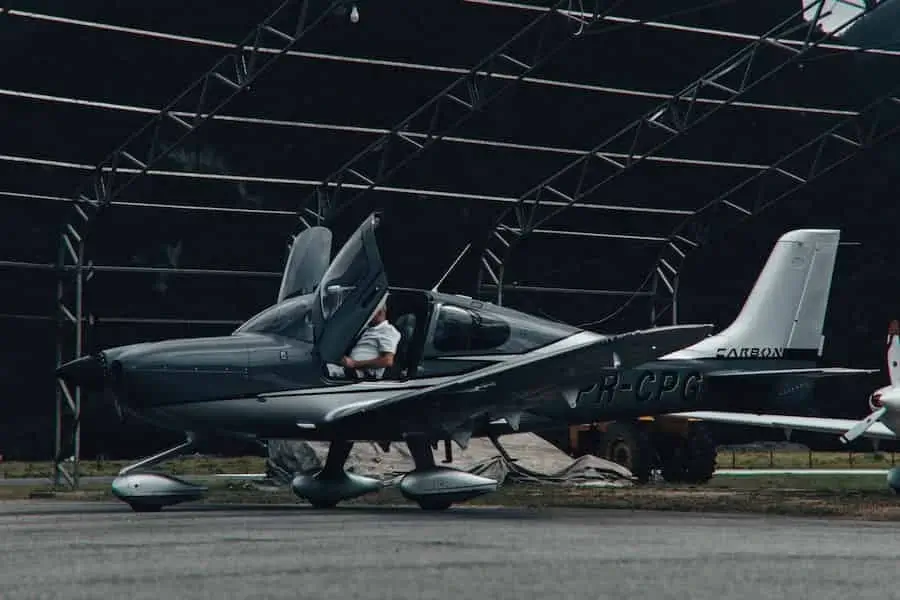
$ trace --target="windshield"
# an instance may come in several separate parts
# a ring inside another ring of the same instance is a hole
[[[233,332],[233,334],[246,333],[262,333],[294,339],[310,343],[314,342],[314,331],[311,316],[311,311],[314,295],[310,294],[303,296],[297,296],[286,301],[267,308],[250,319]]]

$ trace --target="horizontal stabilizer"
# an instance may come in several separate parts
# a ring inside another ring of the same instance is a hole
[[[716,411],[693,411],[691,412],[673,413],[669,416],[698,419],[709,422],[738,425],[753,426],[787,430],[796,430],[843,435],[859,423],[855,420],[818,417],[806,417],[785,415],[720,412]],[[890,440],[898,439],[898,435],[882,422],[875,422],[861,435],[865,437]]]
[[[756,378],[770,376],[796,376],[816,379],[831,376],[840,376],[863,375],[878,373],[878,369],[857,369],[838,367],[829,367],[825,368],[811,368],[752,370],[720,370],[708,372],[703,377],[708,378]]]

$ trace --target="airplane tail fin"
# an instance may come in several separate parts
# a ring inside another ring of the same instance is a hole
[[[892,320],[889,325],[887,340],[887,365],[890,381],[890,385],[897,386],[900,382],[900,321],[896,320]]]
[[[821,354],[824,340],[822,334],[840,235],[840,230],[803,229],[787,232],[779,238],[736,319],[726,329],[691,346],[666,356],[666,359],[685,358],[788,359],[816,361]]]

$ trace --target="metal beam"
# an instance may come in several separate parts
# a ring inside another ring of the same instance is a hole
[[[606,16],[603,20],[616,23],[627,24],[637,24],[649,28],[704,35],[740,41],[750,41],[756,39],[755,35],[720,29],[649,20],[642,20],[630,17],[618,16]],[[840,43],[822,43],[819,47],[823,49],[857,53],[890,56],[900,56],[900,51],[876,48],[867,48]],[[499,0],[463,0],[470,3],[533,11],[546,11],[544,6]],[[789,46],[801,46],[805,43],[799,40],[784,38],[773,38],[773,41]],[[873,10],[876,6],[875,1],[865,0],[866,10]],[[583,11],[568,10],[563,11],[574,16],[583,15]],[[813,4],[819,4],[814,0],[803,9],[813,8]],[[822,14],[819,20],[828,15]]]
[[[690,253],[722,236],[739,224],[751,219],[860,154],[873,148],[900,133],[900,84],[890,92],[872,101],[855,117],[849,118],[831,127],[776,161],[771,168],[746,179],[704,205],[691,217],[682,222],[668,237],[652,270],[660,277],[677,278]],[[659,301],[664,305],[671,305],[675,292],[670,285],[661,288]]]
[[[89,181],[75,193],[74,218],[63,226],[60,238],[58,266],[57,313],[59,328],[57,351],[57,366],[82,355],[84,343],[83,286],[85,279],[85,241],[98,214],[107,208],[128,186],[176,148],[235,97],[244,91],[299,41],[325,21],[344,0],[285,0],[204,74],[190,85],[95,167]],[[72,487],[78,487],[78,466],[80,455],[80,388],[72,394],[65,382],[57,379],[57,411],[54,462],[54,481],[58,486],[62,475]],[[67,406],[73,415],[72,438],[72,475],[67,472],[64,460],[63,420]],[[74,347],[66,349],[66,323],[74,324]],[[260,52],[260,47],[267,42],[279,48],[274,54]],[[188,111],[190,118],[174,115],[172,111]],[[69,276],[68,266],[74,266],[74,277]],[[74,312],[68,308],[71,301],[75,307]],[[129,172],[122,167],[129,164]]]
[[[433,198],[448,198],[460,200],[476,200],[512,204],[518,202],[518,198],[513,196],[501,196],[482,194],[378,185],[374,186],[363,183],[330,183],[326,180],[320,180],[233,175],[215,173],[151,170],[145,173],[150,176],[166,176],[193,179],[251,183],[257,183],[314,187],[340,187],[357,190],[408,195]],[[569,204],[561,201],[546,201],[544,205],[603,211],[614,211],[649,214],[688,215],[693,213],[692,209],[649,207],[610,204],[584,203]],[[65,168],[91,168],[86,165],[9,155],[0,155],[0,161],[7,161]],[[137,172],[136,169],[122,168],[119,172]],[[318,217],[318,213],[310,211],[311,215]],[[133,204],[123,202],[119,205]],[[292,210],[292,216],[298,214]]]
[[[310,0],[286,0],[278,8],[208,71],[189,86],[94,168],[93,178],[75,195],[82,203],[86,216],[81,219],[86,225],[92,216],[103,209],[139,176],[147,173],[151,166],[167,156],[236,96],[244,91],[282,55],[318,26],[344,0],[334,0],[320,11],[309,14]],[[258,49],[266,38],[280,42],[280,51],[272,56],[265,57]],[[189,119],[172,114],[189,108]],[[120,173],[135,175],[120,182],[117,176]],[[168,137],[175,139],[167,144],[163,141]],[[121,167],[123,163],[130,165],[128,169]]]
[[[548,294],[583,295],[604,296],[653,296],[653,291],[639,291],[599,289],[569,288],[563,287],[541,286],[534,286],[513,284],[503,286],[503,293],[514,292],[543,293]],[[494,290],[498,289],[497,285],[486,284],[484,289]]]
[[[392,128],[389,134],[380,137],[326,178],[326,182],[301,201],[301,208],[318,213],[320,222],[331,223],[364,193],[373,189],[469,119],[507,91],[512,85],[542,66],[582,34],[585,29],[622,4],[625,0],[594,0],[594,8],[587,22],[577,19],[576,28],[571,27],[570,19],[559,12],[571,0],[557,0],[547,11],[529,23],[463,75]],[[341,197],[347,176],[365,184],[364,190],[349,198]],[[562,41],[553,41],[552,37],[559,32],[559,20],[571,28]],[[427,137],[421,141],[406,135],[409,130],[424,131]],[[515,79],[503,81],[491,76],[495,73],[511,73]],[[488,77],[478,77],[479,72],[487,73]]]
[[[542,235],[558,237],[572,237],[634,241],[657,242],[666,242],[667,238],[663,237],[640,234],[593,232],[586,232],[578,230],[535,229],[528,232],[533,235]],[[523,230],[510,227],[509,231],[517,234],[521,234]],[[694,211],[684,211],[692,215]]]
[[[80,267],[88,273],[103,272],[167,274],[197,276],[225,276],[278,278],[282,276],[280,272],[198,268],[160,267],[145,267],[121,265],[94,265],[89,263]],[[64,264],[60,266],[55,264],[20,261],[0,260],[0,267],[39,270],[63,271],[73,273],[79,269],[77,265]]]
[[[236,123],[354,133],[366,135],[389,135],[391,129],[312,122],[269,119],[228,115],[214,115],[211,120],[227,123]],[[445,136],[443,140],[448,143],[544,153],[576,156],[582,154],[587,150],[534,144],[505,142],[482,138],[473,138],[457,136]],[[76,104],[82,106],[94,106],[105,109],[129,112],[153,113],[155,109],[134,106],[93,101],[0,89],[0,96],[20,97],[45,101]],[[647,161],[692,166],[749,169],[765,169],[768,165],[742,162],[663,156],[648,156]],[[407,131],[404,135],[417,139],[428,139],[428,134],[424,132]],[[627,158],[627,153],[605,152],[605,156],[615,159]],[[839,115],[857,114],[853,111],[838,111]],[[187,113],[173,112],[174,116],[187,116]],[[663,98],[669,98],[669,95],[659,94]],[[85,168],[94,168],[85,164]]]
[[[232,47],[230,43],[191,36],[172,34],[152,30],[125,27],[96,22],[18,11],[14,11],[17,16],[104,30],[121,32],[133,35],[205,46],[227,48]],[[466,68],[354,56],[291,50],[285,53],[289,56],[314,60],[321,60],[349,64],[362,64],[394,69],[401,69],[462,75],[468,72]],[[597,85],[535,77],[523,77],[522,82],[534,85],[574,89],[584,91],[664,100],[670,98],[670,94],[625,88]],[[755,40],[756,36],[725,31],[691,27],[677,24],[606,15],[601,20],[628,25],[657,27],[700,33],[709,32],[719,36],[748,41]],[[730,106],[765,110],[845,115],[849,112],[841,109],[735,101]],[[881,54],[900,56],[900,51],[888,51],[863,49],[846,45],[822,43],[818,47],[842,51]],[[481,72],[475,74],[480,77],[491,77],[503,79],[515,79],[515,75]],[[714,98],[698,97],[697,103],[721,103],[722,101]],[[582,18],[583,11],[561,10],[561,12],[576,18]],[[777,42],[790,46],[799,43],[795,40],[778,39]],[[273,48],[261,48],[260,52],[278,52]],[[543,11],[549,10],[541,5],[530,8]],[[500,3],[519,8],[525,7],[509,3]]]
[[[246,321],[238,319],[203,319],[169,318],[123,317],[99,317],[93,315],[83,318],[84,324],[93,326],[109,324],[150,324],[173,325],[207,325],[238,326]],[[24,314],[0,313],[0,319],[40,321],[54,321],[55,317],[46,315]]]
[[[245,322],[244,320],[226,319],[205,319],[171,318],[119,317],[94,317],[93,325],[116,324],[149,324],[172,325],[196,325],[235,326],[240,325]]]
[[[521,196],[518,201],[500,214],[486,243],[477,282],[479,290],[489,281],[502,289],[506,263],[518,240],[537,229],[571,205],[584,201],[608,182],[627,172],[674,141],[730,103],[806,55],[827,37],[818,33],[815,20],[798,27],[795,23],[803,18],[804,7],[790,17],[782,21],[683,89],[670,100],[654,108],[555,173]],[[758,57],[764,47],[786,52],[788,56],[774,67],[762,70]],[[704,88],[727,95],[723,105],[708,107],[697,105],[696,99]],[[796,31],[805,31],[807,41],[801,49],[788,47],[773,40]],[[601,154],[614,145],[628,148],[629,155],[624,161],[614,160]],[[548,196],[556,202],[563,201],[564,206],[547,206]],[[846,22],[843,27],[847,27],[863,16],[865,12]]]
[[[157,203],[136,201],[111,201],[111,206],[151,209],[160,209],[199,212],[217,212],[246,215],[269,216],[295,216],[295,211],[268,209],[254,209],[231,207]],[[58,202],[73,204],[77,203],[71,198],[51,195],[4,191],[0,191],[0,197],[27,199]]]

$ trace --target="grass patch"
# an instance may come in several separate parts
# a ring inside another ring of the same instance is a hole
[[[895,457],[890,453],[809,452],[804,450],[745,451],[721,449],[717,457],[717,469],[797,469],[801,468],[840,469],[860,468],[865,469],[884,469],[894,467]],[[254,456],[221,458],[215,456],[194,455],[172,459],[162,464],[158,470],[176,475],[205,475],[235,473],[262,473],[265,469],[265,457]],[[36,478],[49,477],[54,467],[50,461],[36,462],[0,462],[0,478]],[[79,473],[83,476],[114,476],[122,468],[136,461],[132,460],[105,461],[101,460],[84,460],[79,463]]]
[[[558,507],[722,513],[769,514],[852,518],[868,520],[900,521],[900,499],[887,488],[883,476],[807,476],[785,476],[759,477],[716,477],[709,484],[696,486],[656,484],[631,488],[579,488],[506,483],[498,492],[465,503],[470,505],[515,507],[536,509]],[[286,488],[264,491],[247,481],[222,480],[209,482],[210,493],[199,503],[230,504],[304,504]],[[0,486],[0,499],[53,498],[63,500],[114,500],[108,485],[86,484],[76,491],[54,490],[49,486]],[[348,505],[412,505],[395,488],[342,503]]]
[[[718,469],[798,469],[802,468],[837,469],[859,468],[878,469],[892,468],[899,457],[890,452],[864,452],[812,452],[805,450],[789,450],[755,451],[718,449],[716,465]]]
[[[214,456],[196,455],[174,458],[158,466],[156,470],[176,475],[203,475],[249,473],[261,473],[265,471],[265,458],[255,456],[222,458]],[[53,472],[53,465],[51,461],[37,462],[13,462],[0,462],[0,478],[49,478]],[[110,461],[98,460],[83,460],[79,462],[79,475],[84,476],[114,476],[123,468],[137,461],[135,459]]]

